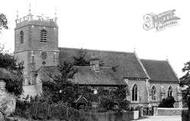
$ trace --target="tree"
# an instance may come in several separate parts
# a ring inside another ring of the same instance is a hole
[[[78,72],[77,67],[78,66],[88,66],[91,64],[90,63],[86,56],[86,51],[82,50],[80,50],[78,55],[77,57],[73,57],[74,61],[73,63],[64,62],[64,63],[59,65],[58,68],[59,72],[61,73],[56,76],[53,76],[53,74],[47,75],[53,78],[53,82],[43,82],[43,89],[44,97],[48,98],[49,102],[57,103],[61,101],[65,103],[69,106],[73,106],[72,105],[79,97],[80,96],[84,96],[88,101],[89,102],[99,102],[102,108],[106,109],[107,110],[114,110],[114,107],[116,103],[120,110],[121,109],[127,109],[128,107],[129,102],[126,100],[126,96],[129,95],[129,91],[127,86],[119,86],[114,88],[110,88],[111,90],[106,89],[98,87],[98,94],[94,94],[93,91],[92,87],[86,86],[79,86],[78,84],[74,83],[71,81],[74,75]]]
[[[6,16],[2,13],[0,15],[0,29],[1,31],[4,27],[4,29],[8,29],[7,23],[8,23]]]
[[[23,63],[17,63],[16,60],[13,55],[7,54],[9,53],[4,53],[4,46],[2,46],[0,50],[0,67],[4,68],[10,71],[12,76],[14,77],[12,79],[4,80],[6,81],[6,85],[5,87],[8,92],[17,96],[21,95],[23,91],[22,85],[23,83],[24,78],[23,77],[23,71],[22,73],[24,66],[23,68]],[[6,14],[1,13],[0,16],[0,32],[3,29],[8,29],[7,23],[8,23],[7,19],[5,15]]]
[[[80,96],[78,95],[84,94],[83,91],[87,89],[85,88],[79,87],[79,85],[73,83],[68,79],[72,79],[74,75],[77,71],[76,65],[77,66],[89,66],[90,64],[86,57],[86,51],[82,49],[81,49],[78,54],[78,56],[73,56],[74,62],[63,62],[62,64],[58,65],[58,69],[60,73],[60,74],[54,77],[52,77],[53,81],[54,82],[43,82],[43,91],[44,95],[48,95],[44,97],[49,97],[50,100],[54,102],[64,101],[62,102],[67,103],[70,105]],[[48,75],[51,77],[53,74]]]
[[[4,81],[6,81],[6,85],[5,87],[8,92],[15,95],[16,96],[18,96],[22,94],[23,90],[22,85],[24,80],[23,75],[23,63],[17,63],[15,57],[11,55],[6,53],[7,54],[0,53],[0,67],[7,69],[9,72],[10,70],[11,76],[12,74],[12,79],[8,79]]]
[[[116,110],[113,108],[116,108],[115,106],[119,106],[117,107],[119,109],[117,109],[118,111],[123,110],[127,110],[129,107],[129,101],[126,100],[126,96],[130,95],[129,94],[128,86],[119,86],[114,88],[113,88],[109,90],[108,90],[101,88],[98,90],[98,92],[100,100],[100,106],[105,109],[108,110]]]
[[[62,101],[66,103],[67,102],[71,102],[73,101],[76,94],[76,92],[77,86],[72,83],[72,82],[68,80],[73,77],[73,76],[77,71],[76,67],[75,69],[73,65],[74,64],[64,62],[64,63],[58,66],[58,71],[59,69],[60,74],[59,74],[54,77],[51,78],[53,78],[53,82],[43,82],[43,92],[46,97],[48,95],[52,102],[57,102]]]
[[[185,73],[184,76],[183,75],[180,79],[180,86],[181,86],[183,90],[182,91],[183,104],[184,106],[188,106],[190,110],[190,97],[189,99],[190,95],[190,61],[185,63],[183,68],[182,69],[183,72]]]
[[[77,66],[89,66],[90,64],[89,60],[87,60],[87,56],[86,58],[87,52],[85,50],[81,49],[80,49],[78,53],[78,56],[74,56],[73,58],[74,60],[74,65]]]
[[[184,76],[183,75],[180,79],[180,84],[181,86],[188,85],[189,87],[190,83],[190,61],[186,63],[185,63],[183,68],[182,69],[183,72],[185,73]]]

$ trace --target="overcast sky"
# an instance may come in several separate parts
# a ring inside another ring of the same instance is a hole
[[[1,5],[0,12],[6,14],[9,22],[9,30],[5,30],[1,33],[0,38],[0,43],[4,44],[6,49],[9,49],[12,53],[14,50],[14,33],[16,14],[17,9],[20,17],[28,14],[29,3],[31,3],[32,14],[37,15],[43,14],[52,17],[54,17],[55,10],[58,18],[59,34],[59,47],[64,47],[81,48],[90,49],[111,50],[118,51],[133,52],[135,48],[137,54],[140,58],[162,60],[166,60],[167,58],[177,74],[180,77],[182,74],[181,70],[184,65],[184,63],[190,60],[190,41],[189,43],[190,33],[189,29],[190,25],[190,17],[189,13],[190,9],[188,2],[188,0],[183,0],[183,2],[180,0],[148,0],[13,0],[2,0]],[[155,31],[155,29],[146,31],[142,27],[144,22],[143,17],[145,14],[152,13],[158,14],[171,9],[176,9],[175,15],[181,18],[176,26],[168,27],[164,30],[159,32]]]

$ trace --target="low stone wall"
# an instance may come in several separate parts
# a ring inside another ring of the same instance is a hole
[[[128,111],[126,112],[113,112],[97,113],[93,113],[95,112],[90,113],[86,113],[85,115],[86,119],[88,119],[90,121],[126,121],[135,120],[139,118],[139,111]]]
[[[185,108],[155,108],[154,111],[154,115],[157,116],[171,116],[174,115],[172,116],[177,115],[182,115],[182,110],[188,110]]]

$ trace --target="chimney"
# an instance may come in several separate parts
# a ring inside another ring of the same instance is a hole
[[[95,71],[95,72],[99,72],[100,68],[100,60],[98,58],[94,58],[90,60],[90,65],[91,69]]]

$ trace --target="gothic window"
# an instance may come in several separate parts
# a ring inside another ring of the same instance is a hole
[[[24,32],[22,31],[20,31],[20,42],[21,44],[24,43]]]
[[[47,32],[44,28],[42,31],[41,29],[40,35],[41,39],[40,42],[46,42],[47,40]]]
[[[151,98],[152,100],[156,100],[156,87],[154,85],[151,89]]]
[[[132,89],[132,101],[137,101],[137,85],[135,84]]]
[[[168,97],[171,96],[172,96],[172,89],[171,85],[168,89]]]

